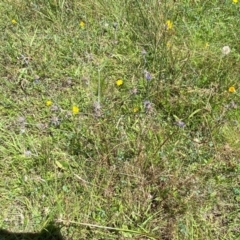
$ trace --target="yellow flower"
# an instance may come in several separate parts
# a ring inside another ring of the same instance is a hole
[[[139,111],[139,108],[138,107],[134,107],[133,110],[134,114],[135,113]]]
[[[170,48],[171,47],[171,43],[168,41],[166,44],[167,48]]]
[[[209,47],[209,43],[207,42],[206,41],[205,48],[208,48]]]
[[[47,100],[46,102],[46,106],[51,106],[52,105],[52,101],[51,100]]]
[[[17,21],[14,19],[12,19],[11,23],[12,21],[12,24],[17,24]]]
[[[116,82],[116,83],[117,86],[121,86],[123,84],[123,80],[122,79],[118,79]]]
[[[233,3],[238,3],[238,0],[233,0]]]
[[[84,29],[85,23],[84,21],[80,21],[79,25],[82,29],[83,27]]]
[[[77,106],[73,106],[72,109],[72,113],[74,114],[78,114],[79,112],[79,108]]]
[[[228,91],[231,93],[234,93],[236,91],[234,86],[230,86],[232,87],[229,87]]]
[[[167,20],[166,23],[166,29],[168,30],[172,29],[173,25],[174,24],[170,21],[172,20]]]

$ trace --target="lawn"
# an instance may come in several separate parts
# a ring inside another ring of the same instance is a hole
[[[0,4],[1,19],[0,54],[0,130],[0,190],[0,228],[13,232],[40,232],[54,222],[65,240],[93,239],[186,240],[240,240],[240,90],[239,80],[240,58],[240,2],[236,0],[184,0],[180,1],[138,0],[70,0],[2,0]]]

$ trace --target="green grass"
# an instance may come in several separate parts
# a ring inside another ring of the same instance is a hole
[[[240,5],[231,1],[156,1],[126,1],[103,0],[89,1],[39,0],[11,1],[3,0],[0,4],[1,21],[0,54],[0,94],[1,98],[0,109],[0,151],[1,155],[0,168],[1,174],[0,227],[10,231],[39,232],[51,222],[59,224],[63,236],[67,239],[210,239],[235,240],[239,238],[240,165],[239,90],[240,47],[239,42],[239,16]],[[223,46],[230,46],[231,52],[226,55],[222,53]],[[166,20],[173,22],[173,28],[167,29]],[[79,113],[72,113],[72,106],[79,107]],[[146,80],[144,72],[150,72],[151,80]],[[117,79],[123,79],[123,85],[116,86]],[[236,92],[228,92],[231,86],[235,88]],[[51,106],[46,106],[46,101],[51,101]],[[79,26],[81,21],[85,23],[84,27]]]

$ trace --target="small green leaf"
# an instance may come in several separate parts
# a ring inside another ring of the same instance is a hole
[[[240,188],[238,188],[234,187],[233,189],[233,193],[236,195],[240,195]]]
[[[63,164],[56,160],[55,163],[57,166],[59,168],[63,170],[65,170],[65,166],[64,168]]]
[[[192,113],[190,114],[188,118],[190,119],[191,118],[196,114],[202,110],[203,109],[198,109],[196,110]]]

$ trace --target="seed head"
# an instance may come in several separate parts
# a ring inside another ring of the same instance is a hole
[[[230,47],[228,46],[224,46],[222,49],[222,54],[224,55],[228,55],[231,51]]]

